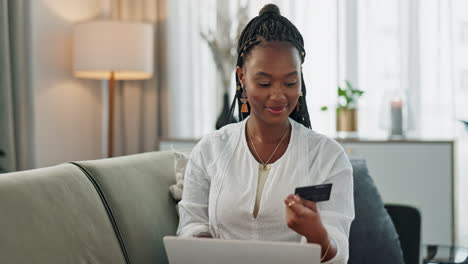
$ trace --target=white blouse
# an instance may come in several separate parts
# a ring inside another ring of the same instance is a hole
[[[326,263],[348,263],[348,240],[350,227],[354,214],[352,167],[342,147],[335,141],[303,126],[292,119],[289,119],[292,126],[291,138],[286,151],[278,160],[272,163],[261,197],[257,217],[253,217],[257,189],[259,164],[249,150],[245,136],[246,120],[239,123],[228,125],[204,137],[193,150],[186,169],[183,195],[179,207],[180,218],[177,236],[187,237],[205,234],[216,238],[225,239],[306,242],[305,238],[298,234],[287,226],[284,199],[298,187],[327,183],[333,184],[330,200],[317,204],[321,219],[329,235],[337,245],[337,255]]]

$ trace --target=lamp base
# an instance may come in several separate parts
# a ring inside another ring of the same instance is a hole
[[[107,154],[108,157],[113,157],[113,147],[114,127],[113,128],[114,120],[114,108],[115,86],[115,75],[113,71],[112,70],[110,78],[108,82],[108,134],[107,138],[108,142],[107,145],[108,149]]]

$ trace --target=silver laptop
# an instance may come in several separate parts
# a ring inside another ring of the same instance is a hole
[[[306,244],[287,242],[272,242],[260,241],[238,240],[225,240],[205,238],[182,238],[170,236],[165,236],[163,240],[168,258],[170,264],[240,264],[306,264],[320,264],[321,249],[320,245],[314,244]]]

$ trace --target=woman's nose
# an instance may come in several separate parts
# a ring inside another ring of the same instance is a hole
[[[274,83],[271,88],[270,91],[270,99],[282,99],[286,98],[284,89],[283,88],[281,84],[282,83]]]

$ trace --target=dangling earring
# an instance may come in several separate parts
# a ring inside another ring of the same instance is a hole
[[[296,111],[299,112],[300,110],[300,105],[299,100],[302,96],[302,91],[301,93],[300,91],[299,96],[296,107]]]
[[[248,108],[247,104],[248,100],[246,92],[246,90],[243,86],[242,88],[243,88],[242,90],[241,99],[240,99],[242,103],[241,112],[244,113],[248,113]]]

